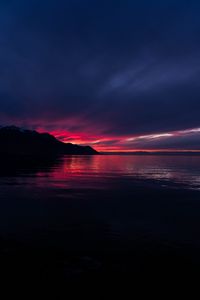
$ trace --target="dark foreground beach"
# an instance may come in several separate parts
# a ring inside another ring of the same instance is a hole
[[[49,163],[43,161],[36,165],[25,165],[20,168],[16,162],[9,166],[2,163],[0,178],[0,236],[0,258],[2,282],[2,286],[7,287],[7,297],[12,294],[24,296],[28,299],[67,299],[72,291],[74,296],[79,293],[92,292],[95,288],[97,294],[106,292],[108,288],[114,293],[121,288],[133,294],[138,290],[142,293],[161,286],[168,290],[173,287],[179,288],[178,281],[182,286],[190,281],[198,282],[200,267],[200,192],[198,186],[198,177],[200,158],[182,158],[175,164],[172,158],[138,158],[101,157],[93,158],[69,157]],[[151,176],[139,176],[139,166],[149,168],[146,174],[151,172]],[[189,182],[192,176],[196,177],[196,182]],[[160,174],[159,179],[154,177],[154,173]],[[170,169],[174,175],[169,178]],[[177,174],[181,174],[182,182]]]

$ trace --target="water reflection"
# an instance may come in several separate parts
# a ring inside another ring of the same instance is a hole
[[[0,237],[10,240],[16,240],[29,245],[47,250],[57,248],[61,251],[82,253],[100,250],[104,252],[123,247],[128,250],[137,247],[140,254],[140,247],[145,250],[158,246],[191,243],[200,247],[199,243],[200,213],[199,192],[188,189],[200,189],[200,157],[144,156],[102,156],[68,156],[51,159],[24,161],[1,161],[0,175]]]
[[[57,156],[53,156],[51,157],[36,158],[30,157],[1,157],[0,160],[0,177],[7,177],[24,176],[35,175],[42,170],[45,174],[49,173],[55,168],[59,169],[62,164],[62,162],[63,158]]]
[[[0,177],[0,184],[7,183],[27,184],[47,187],[68,188],[104,188],[110,179],[139,180],[151,180],[163,186],[173,184],[188,188],[200,189],[200,157],[196,156],[139,156],[134,155],[132,156],[102,155],[100,156],[73,156],[55,157],[50,159],[32,160],[1,160]]]
[[[186,157],[158,156],[116,156],[68,156],[64,157],[60,164],[51,169],[50,174],[43,170],[42,172],[38,172],[37,176],[44,179],[47,177],[51,177],[55,184],[59,184],[59,186],[74,185],[78,184],[78,186],[82,185],[86,187],[96,187],[96,184],[104,186],[107,180],[117,178],[133,180],[153,180],[161,184],[170,184],[170,183],[183,185],[190,188],[200,188],[200,157]]]

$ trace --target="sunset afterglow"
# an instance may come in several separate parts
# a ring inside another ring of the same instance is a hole
[[[0,51],[1,77],[0,92],[1,96],[0,117],[0,126],[13,125],[50,133],[63,142],[90,145],[100,151],[171,150],[200,150],[200,97],[199,74],[200,70],[199,57],[199,1],[191,1],[184,5],[179,1],[124,1],[122,5],[119,1],[28,1],[20,0],[9,2],[3,1],[0,5],[1,47]]]

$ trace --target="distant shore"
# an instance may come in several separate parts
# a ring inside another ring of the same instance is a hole
[[[151,151],[138,151],[126,152],[122,152],[118,151],[120,152],[100,152],[101,155],[155,155],[172,156],[200,156],[200,151]]]

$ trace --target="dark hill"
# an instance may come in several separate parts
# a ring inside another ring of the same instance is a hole
[[[18,156],[45,156],[65,154],[76,155],[94,155],[99,153],[89,146],[81,146],[70,143],[66,144],[58,140],[53,136],[47,133],[39,133],[35,131],[28,130],[19,128],[14,126],[9,126],[7,127],[0,127],[0,154],[4,156],[9,156],[13,155]]]

